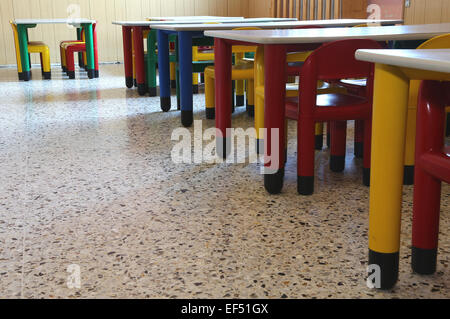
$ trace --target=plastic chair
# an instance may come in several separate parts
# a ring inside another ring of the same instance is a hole
[[[415,178],[412,235],[412,268],[414,272],[424,275],[434,274],[436,270],[439,224],[441,188],[441,182],[450,183],[450,147],[445,147],[444,135],[446,115],[445,106],[450,105],[450,82],[430,81],[423,81],[418,95],[417,122],[416,151]]]
[[[416,123],[417,106],[419,87],[421,82],[417,80],[412,80],[410,83],[410,93],[408,111],[407,133],[405,155],[405,173],[404,182],[406,185],[410,185],[414,184],[414,174],[415,152]],[[417,49],[446,49],[450,48],[450,33],[445,35],[437,36],[421,44]],[[446,108],[448,112],[450,112],[450,108]]]
[[[243,59],[240,60],[236,59],[236,63],[232,67],[232,80],[248,80],[248,104],[254,106],[254,62]],[[207,119],[215,119],[215,70],[214,66],[209,66],[204,70],[205,78],[205,94],[206,116]],[[233,46],[231,51],[235,54],[244,54],[247,52],[256,52],[257,47],[251,46]],[[247,27],[243,28],[236,28],[232,30],[261,30],[260,28],[254,27]]]
[[[66,72],[70,79],[75,79],[75,72],[74,53],[86,53],[86,42],[68,42],[63,44],[62,45],[63,49],[65,53]],[[96,24],[93,24],[93,31],[94,53],[94,62],[95,68],[94,73],[94,77],[99,78],[98,52],[96,44],[97,42],[97,37]]]
[[[49,47],[42,42],[34,41],[36,42],[28,42],[28,49],[29,53],[39,53],[40,55],[41,70],[43,78],[47,80],[51,80],[51,73],[50,52]],[[23,71],[22,62],[20,54],[20,49],[18,35],[17,26],[11,20],[10,23],[13,30],[14,36],[16,56],[17,66],[18,67],[19,81],[24,79]]]
[[[342,172],[345,167],[346,139],[347,120],[364,120],[364,139],[365,145],[371,145],[371,130],[374,70],[373,64],[355,60],[355,52],[359,49],[380,49],[381,47],[377,42],[370,40],[358,40],[343,40],[324,44],[310,55],[302,66],[300,74],[299,97],[286,99],[286,117],[291,118],[298,118],[298,192],[302,195],[310,195],[314,193],[315,127],[316,122],[331,122],[331,150],[330,169],[335,172]],[[367,88],[365,97],[344,93],[318,94],[317,81],[337,80],[345,78],[367,78]],[[364,151],[364,163],[363,182],[367,187],[370,183],[370,147],[366,147]],[[270,184],[265,187],[270,191]]]
[[[255,66],[255,126],[257,137],[257,153],[259,154],[264,151],[263,142],[263,138],[260,134],[260,129],[264,128],[264,98],[265,92],[264,81],[264,50],[262,47],[258,47],[257,54],[257,62]],[[287,53],[287,61],[291,73],[300,72],[302,63],[308,58],[312,51],[307,51],[303,52]],[[323,123],[316,123],[315,144],[315,150],[323,150],[323,133],[324,127]],[[332,86],[327,83],[322,82],[318,84],[320,94],[344,92],[346,90],[337,86]],[[298,89],[299,83],[286,83],[286,97],[294,97],[298,96]],[[322,28],[315,26],[303,26],[301,27],[297,27],[296,29]]]

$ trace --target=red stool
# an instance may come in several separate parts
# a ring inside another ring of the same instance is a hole
[[[372,64],[355,60],[355,51],[359,49],[380,49],[381,47],[377,42],[370,40],[358,40],[345,40],[324,44],[310,55],[302,67],[300,75],[299,97],[286,99],[286,113],[288,117],[298,119],[298,192],[302,195],[311,195],[314,191],[315,132],[315,124],[322,122],[331,122],[331,154],[330,167],[333,172],[342,172],[345,167],[347,120],[364,120],[364,145],[371,145],[371,129],[374,68]],[[317,81],[338,80],[347,78],[367,78],[367,87],[365,91],[365,96],[338,93],[317,95]],[[364,152],[364,184],[368,186],[370,182],[370,147],[365,147]]]
[[[75,72],[74,53],[82,52],[86,52],[86,46],[85,42],[79,43],[81,42],[75,42],[71,43],[65,43],[66,63],[66,72],[70,79],[75,79]],[[93,31],[94,53],[95,77],[98,78],[99,76],[98,53],[97,43],[97,39],[96,24],[93,24]]]
[[[421,86],[419,97],[417,120],[416,151],[415,178],[412,239],[412,270],[419,274],[433,274],[436,270],[439,224],[441,187],[441,180],[450,184],[450,147],[445,147],[444,139],[446,115],[445,107],[450,104],[450,82],[424,81]]]

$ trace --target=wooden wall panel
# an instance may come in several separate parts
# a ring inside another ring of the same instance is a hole
[[[79,17],[98,20],[99,62],[115,62],[123,60],[122,37],[122,32],[120,27],[110,24],[114,20],[141,20],[148,16],[216,15],[221,16],[249,16],[249,2],[254,0],[0,0],[0,65],[14,65],[16,61],[12,31],[8,21],[18,18],[68,18],[71,12],[67,12],[70,5],[79,5]],[[38,27],[30,30],[29,34],[31,40],[42,40],[50,47],[52,63],[60,62],[58,45],[61,40],[75,39],[75,31],[68,26],[60,25],[39,25]],[[264,4],[256,6],[259,10],[258,16],[269,16],[269,14],[264,14],[265,1],[257,0],[257,2],[264,2]],[[33,63],[38,62],[37,57],[33,57]],[[269,2],[267,8],[271,7]]]
[[[450,0],[410,0],[410,8],[405,8],[405,15],[404,13],[405,24],[414,24],[433,23],[437,23],[450,22]]]

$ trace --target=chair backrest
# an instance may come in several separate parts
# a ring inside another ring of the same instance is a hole
[[[271,0],[271,12],[273,17],[286,18],[296,18],[299,20],[315,20],[338,19],[342,17],[342,0]]]
[[[313,52],[305,61],[301,71],[302,82],[306,85],[306,88],[316,91],[317,82],[323,80],[332,80],[354,78],[367,78],[367,88],[366,93],[368,98],[372,96],[373,88],[374,64],[356,60],[355,53],[358,49],[380,49],[383,47],[377,42],[372,40],[360,39],[352,39],[350,40],[343,40],[326,43]]]
[[[450,48],[450,33],[446,34],[435,37],[421,44],[417,49],[446,49]]]

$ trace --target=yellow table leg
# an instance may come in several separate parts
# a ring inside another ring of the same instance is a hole
[[[377,64],[375,76],[373,119],[372,150],[370,202],[369,233],[369,266],[379,267],[379,284],[377,288],[389,289],[394,286],[398,278],[402,198],[407,112],[409,88],[409,80],[402,71],[394,67]]]

